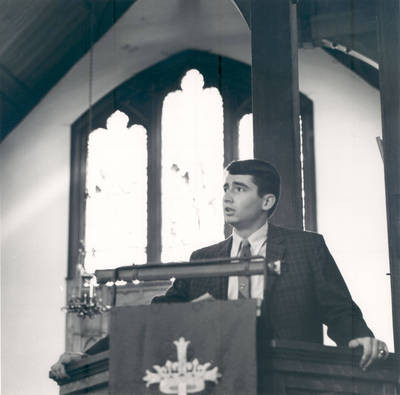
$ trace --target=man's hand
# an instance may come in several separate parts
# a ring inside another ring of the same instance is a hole
[[[49,375],[51,379],[57,380],[69,377],[67,373],[66,372],[65,365],[73,361],[78,361],[87,356],[87,354],[79,352],[65,352],[60,356],[58,361],[53,365],[52,364],[51,369]]]
[[[356,348],[362,346],[363,348],[363,353],[360,362],[360,367],[365,371],[375,360],[380,359],[385,359],[388,357],[389,353],[387,346],[384,342],[372,337],[353,338],[348,344],[349,348]]]

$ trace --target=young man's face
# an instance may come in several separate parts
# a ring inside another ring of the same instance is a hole
[[[274,195],[270,194],[260,197],[258,194],[258,187],[253,181],[252,175],[234,175],[227,173],[225,179],[223,205],[225,222],[239,230],[246,229],[256,229],[262,226],[267,221],[267,211],[271,208],[275,201]]]

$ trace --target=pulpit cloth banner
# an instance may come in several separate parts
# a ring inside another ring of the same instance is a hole
[[[115,307],[111,313],[110,348],[110,374],[109,389],[111,395],[131,395],[160,394],[164,393],[184,395],[193,393],[219,395],[257,395],[256,338],[256,301],[243,299],[235,301],[208,301],[180,304],[157,304],[146,306],[137,306]]]

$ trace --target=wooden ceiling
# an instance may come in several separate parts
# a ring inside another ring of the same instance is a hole
[[[378,62],[377,35],[377,0],[299,0],[298,5],[299,24],[301,29],[302,40],[312,42],[318,46],[322,40],[328,40],[334,43],[342,45],[358,52],[377,62]]]
[[[41,99],[89,49],[118,19],[136,0],[2,0],[0,15],[0,136],[2,140],[32,109]],[[298,0],[299,45],[326,46],[326,41],[354,50],[378,63],[378,53],[376,36],[377,0]],[[242,11],[248,9],[251,0],[236,0]],[[354,61],[348,64],[354,69]]]
[[[134,0],[113,1],[109,0],[10,0],[6,2],[3,0],[0,13],[0,107],[1,137],[4,138],[31,110],[49,90],[87,51],[92,43],[96,42],[130,6]]]

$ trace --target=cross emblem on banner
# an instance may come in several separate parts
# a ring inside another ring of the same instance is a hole
[[[177,349],[177,362],[167,360],[164,366],[153,365],[154,372],[147,369],[146,374],[143,378],[146,383],[146,388],[153,384],[159,384],[159,389],[161,393],[168,394],[186,395],[192,393],[196,393],[204,390],[206,381],[211,381],[217,384],[218,380],[222,375],[218,372],[218,367],[208,370],[212,363],[200,364],[197,358],[188,363],[187,359],[187,348],[190,342],[181,337],[178,340],[173,342]]]

